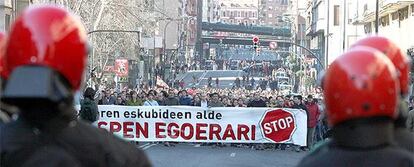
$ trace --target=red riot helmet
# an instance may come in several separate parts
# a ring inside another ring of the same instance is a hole
[[[409,81],[409,74],[411,67],[411,61],[409,57],[401,52],[400,48],[393,42],[387,38],[379,36],[371,36],[360,40],[355,43],[352,47],[363,46],[371,47],[376,49],[384,53],[391,61],[394,65],[396,69],[398,74],[398,78],[400,83],[401,95],[405,95],[408,93]]]
[[[6,70],[11,72],[16,68],[21,66],[34,65],[47,67],[53,69],[63,76],[68,82],[72,91],[79,90],[87,61],[87,51],[88,47],[87,40],[87,34],[80,20],[68,11],[62,8],[49,5],[42,5],[40,6],[32,6],[25,10],[16,20],[11,29],[5,55]],[[9,74],[5,76],[7,78]]]
[[[369,47],[355,47],[340,56],[333,62],[325,73],[323,85],[328,119],[329,124],[334,126],[338,124],[349,120],[361,118],[378,117],[383,116],[395,119],[397,115],[397,104],[399,85],[396,69],[390,60],[384,54],[377,50]]]

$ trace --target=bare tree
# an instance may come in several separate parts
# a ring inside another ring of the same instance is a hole
[[[158,14],[154,12],[156,8],[151,8],[140,0],[66,0],[32,0],[33,4],[46,3],[52,3],[67,8],[75,14],[79,16],[85,27],[88,32],[96,30],[138,30],[138,26],[143,29],[142,35],[151,35],[158,29],[157,20],[168,18],[165,13],[158,11]],[[96,69],[96,73],[104,73],[105,66],[112,63],[118,56],[132,60],[137,60],[140,58],[137,56],[139,43],[137,35],[124,33],[94,33],[89,35],[89,40],[93,47],[93,51],[89,58],[89,69]],[[104,75],[97,75],[102,77]],[[100,78],[98,78],[99,83]]]

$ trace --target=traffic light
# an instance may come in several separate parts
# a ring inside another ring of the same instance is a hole
[[[256,36],[254,36],[252,40],[253,40],[253,47],[256,52],[259,46],[259,38]]]

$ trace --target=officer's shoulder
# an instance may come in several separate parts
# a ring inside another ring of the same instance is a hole
[[[316,156],[325,152],[329,149],[329,147],[332,143],[333,142],[329,139],[327,139],[322,141],[321,141],[315,144],[313,148],[311,149],[309,154],[307,155],[310,156]]]
[[[329,152],[329,141],[324,141],[324,142],[319,145],[321,146],[317,146],[315,149],[311,150],[311,152],[304,157],[297,166],[298,167],[314,167],[325,166],[327,165],[325,160],[328,156]]]
[[[133,144],[127,142],[122,139],[111,134],[107,131],[106,130],[97,128],[83,122],[78,122],[78,128],[81,129],[85,129],[86,133],[90,133],[89,139],[93,138],[98,147],[104,148],[104,150],[115,153],[111,155],[117,155],[118,158],[122,158],[126,161],[123,162],[128,162],[134,164],[149,164],[149,161],[144,152],[135,147]]]

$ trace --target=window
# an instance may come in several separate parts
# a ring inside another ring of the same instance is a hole
[[[241,12],[240,11],[236,12],[239,14],[236,16],[241,17]]]
[[[387,16],[381,17],[380,22],[382,27],[383,26],[384,27],[389,25],[390,24],[389,21],[389,15],[385,15]]]
[[[399,13],[399,20],[401,21],[408,18],[408,6],[404,8],[403,8],[398,11]]]
[[[364,30],[366,34],[370,34],[372,30],[371,26],[371,22],[368,23],[364,25]]]
[[[334,5],[334,26],[339,26],[339,21],[340,23],[339,16],[340,10],[339,12],[340,6],[338,5]]]
[[[410,5],[411,9],[411,13],[414,13],[414,4],[412,4]]]
[[[222,15],[224,17],[226,17],[225,12],[223,10]]]
[[[399,15],[398,17],[398,12],[394,12],[391,14],[392,18],[393,21],[398,19]]]
[[[5,14],[5,28],[7,32],[9,31],[11,19],[11,15],[7,14]]]
[[[256,12],[253,12],[253,16],[251,17],[256,17]]]

